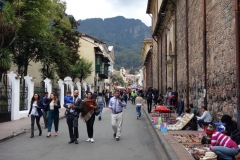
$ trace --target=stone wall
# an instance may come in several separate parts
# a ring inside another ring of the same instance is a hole
[[[151,87],[156,88],[158,88],[158,76],[159,72],[158,65],[159,62],[158,57],[158,45],[156,41],[154,39],[153,42],[153,47],[154,45],[153,50],[153,56],[152,60],[153,76],[153,83]]]
[[[188,8],[189,6],[188,15],[188,43],[189,49],[188,47],[189,55],[189,103],[193,103],[195,107],[197,106],[201,106],[203,101],[202,96],[203,98],[203,89],[204,85],[203,80],[203,27],[202,6],[202,1],[188,1]]]
[[[235,89],[236,70],[235,37],[235,2],[232,0],[206,0],[207,26],[207,74],[208,95],[207,93],[208,101],[208,106],[211,112],[213,112],[216,117],[214,118],[218,118],[224,114],[228,114],[231,116],[236,117],[236,87]]]
[[[177,61],[177,85],[179,97],[180,99],[185,101],[186,103],[186,77],[186,47],[185,34],[186,20],[185,5],[186,5],[184,0],[179,0],[181,1],[177,1],[176,7],[177,7],[176,23],[177,27],[176,28],[176,45],[177,49],[176,53]]]
[[[173,58],[177,58],[177,90],[179,94],[179,98],[186,103],[189,98],[189,103],[193,103],[195,107],[199,107],[203,106],[204,85],[203,60],[203,5],[201,0],[188,0],[186,4],[186,0],[177,0],[176,3],[176,26],[172,27],[166,22],[168,29],[162,30],[158,39],[158,43],[153,44],[158,46],[158,50],[155,46],[153,52],[157,52],[159,56],[153,54],[152,58],[153,60],[153,83],[154,87],[159,88],[160,93],[165,94],[167,89],[167,57],[169,42],[167,37],[171,36],[170,33],[175,33],[174,38],[176,35],[176,43],[172,43],[174,49],[176,46],[176,56]],[[206,0],[206,28],[207,58],[206,62],[207,66],[207,98],[208,108],[214,116],[215,120],[218,120],[223,114],[227,114],[236,119],[236,86],[235,82],[236,78],[235,27],[235,4],[233,0]],[[187,62],[189,65],[188,69],[189,73],[189,97],[187,97]],[[188,25],[188,34],[186,34],[186,5],[188,6]],[[172,8],[168,6],[164,13],[169,14],[169,9]],[[186,60],[186,49],[188,49],[188,63]],[[186,44],[186,36],[188,36],[188,44]],[[171,31],[176,27],[176,29],[176,33]],[[169,20],[172,18],[165,18]]]

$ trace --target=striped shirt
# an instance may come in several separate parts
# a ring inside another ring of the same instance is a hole
[[[238,148],[238,145],[232,140],[227,136],[219,132],[214,132],[214,135],[213,133],[211,141],[210,150],[211,150],[213,146],[222,146],[230,148]]]

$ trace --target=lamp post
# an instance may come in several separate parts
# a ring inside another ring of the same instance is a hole
[[[7,3],[3,0],[0,0],[0,12],[3,12],[5,3]]]

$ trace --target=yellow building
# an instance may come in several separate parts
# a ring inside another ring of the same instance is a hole
[[[89,61],[93,62],[93,71],[91,75],[84,80],[85,82],[94,86],[95,91],[97,90],[100,92],[107,89],[111,89],[109,83],[110,85],[110,79],[109,75],[112,71],[114,63],[114,52],[113,47],[107,47],[106,43],[103,42],[95,38],[85,34],[83,34],[80,39],[80,46],[79,50],[80,58],[84,58],[89,60]],[[108,49],[110,48],[111,50]]]

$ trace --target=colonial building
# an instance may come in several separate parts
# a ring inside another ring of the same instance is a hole
[[[94,86],[95,90],[97,90],[101,92],[103,90],[109,89],[110,83],[110,78],[109,74],[111,74],[113,70],[114,60],[114,50],[112,46],[108,47],[105,43],[95,38],[85,34],[83,34],[80,39],[80,42],[81,46],[79,49],[80,58],[85,58],[93,62],[93,71],[91,75],[84,80],[85,82]]]
[[[142,68],[143,76],[143,86],[144,88],[149,87],[153,85],[153,77],[152,72],[153,74],[152,70],[153,68],[152,59],[153,61],[152,54],[152,48],[153,46],[152,39],[148,38],[146,40],[145,38],[142,44],[142,49],[141,58],[143,62],[143,70]]]
[[[184,100],[186,105],[193,103],[196,108],[205,105],[213,113],[215,120],[224,114],[229,114],[235,118],[237,113],[237,108],[240,107],[239,102],[240,73],[239,60],[240,56],[239,49],[239,0],[148,0],[147,9],[146,13],[152,16],[152,30],[153,48],[148,51],[150,57],[145,57],[146,77],[146,86],[152,86],[159,89],[160,93],[165,94],[168,87],[172,87],[174,91],[178,91],[180,99]],[[150,66],[146,65],[150,62],[152,63]]]

